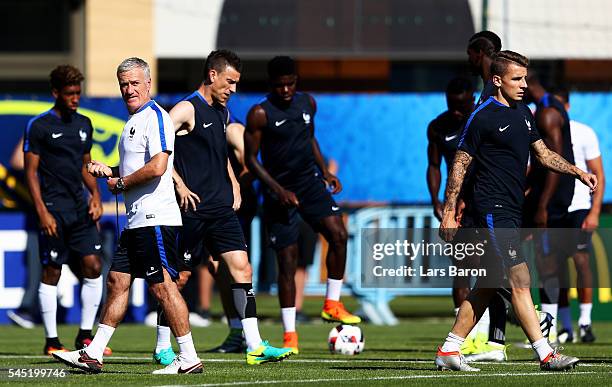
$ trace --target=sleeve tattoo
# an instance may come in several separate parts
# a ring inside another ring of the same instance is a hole
[[[555,172],[576,176],[580,176],[580,170],[576,167],[567,161],[560,155],[552,151],[546,146],[542,140],[538,140],[532,145],[534,149],[537,160],[545,167]]]
[[[456,203],[461,189],[466,172],[472,160],[472,156],[464,151],[458,150],[455,156],[450,174],[448,178],[445,196],[445,205],[444,212],[454,211],[456,207]]]

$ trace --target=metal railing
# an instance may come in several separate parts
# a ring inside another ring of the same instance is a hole
[[[435,283],[422,283],[428,280],[418,277],[407,279],[403,277],[395,277],[390,284],[388,277],[380,287],[365,286],[362,282],[362,273],[372,267],[362,267],[361,250],[361,234],[364,229],[390,229],[397,233],[398,239],[405,239],[415,241],[419,241],[426,237],[425,233],[437,233],[439,222],[433,215],[432,207],[414,206],[392,206],[388,207],[372,207],[357,210],[348,216],[348,228],[347,263],[344,292],[356,296],[361,306],[361,311],[372,323],[380,325],[394,325],[399,322],[388,305],[395,297],[411,295],[449,295],[451,291],[447,284],[441,284],[437,288]],[[319,243],[315,252],[315,260],[308,270],[308,280],[305,287],[305,295],[321,295],[325,293],[325,284],[320,281],[321,265],[321,247]],[[257,217],[252,225],[251,241],[252,247],[251,261],[254,273],[258,273],[261,260],[260,229],[260,221]],[[417,255],[411,263],[415,266],[428,265],[432,267],[436,267],[436,262],[424,262],[424,256]],[[276,291],[276,286],[271,286],[271,292]],[[254,275],[254,285],[257,286],[257,280]]]
[[[411,295],[450,295],[450,289],[446,284],[442,287],[437,288],[435,283],[422,283],[428,279],[417,276],[413,278],[399,277],[385,278],[380,287],[366,286],[362,283],[362,275],[365,270],[371,270],[374,264],[374,260],[362,260],[362,248],[361,237],[364,230],[378,229],[397,234],[397,239],[403,239],[411,241],[419,241],[428,237],[425,233],[436,233],[440,222],[433,216],[432,207],[395,206],[391,207],[381,207],[367,208],[359,210],[349,216],[349,222],[348,226],[349,234],[347,271],[346,280],[355,296],[359,299],[363,312],[372,323],[379,325],[395,325],[399,322],[388,305],[395,297]],[[424,262],[424,257],[420,254],[415,256],[412,262],[413,267],[424,265],[436,266],[436,262]],[[364,261],[368,267],[361,267]],[[405,263],[398,260],[398,264]]]

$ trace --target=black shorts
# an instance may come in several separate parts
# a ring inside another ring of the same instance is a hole
[[[519,216],[500,212],[493,212],[479,215],[477,219],[479,228],[486,229],[487,243],[486,254],[484,258],[480,258],[482,267],[498,267],[501,262],[503,270],[507,270],[512,267],[527,262],[521,250],[521,220]]]
[[[454,238],[452,243],[459,243],[463,244],[472,243],[478,243],[483,238],[482,233],[477,227],[477,222],[475,213],[471,204],[467,201],[461,220],[460,225]],[[464,267],[475,267],[479,265],[481,260],[475,255],[471,255],[460,260],[453,256],[449,257],[454,263],[462,265]]]
[[[465,204],[460,225],[463,228],[472,228],[476,227],[476,222],[477,224],[476,217],[477,217],[476,212],[474,208],[474,204],[472,194],[467,194],[470,192],[464,191],[464,197],[462,198]]]
[[[299,223],[299,229],[298,248],[299,252],[298,261],[298,268],[306,269],[314,263],[314,257],[317,243],[319,236],[307,223],[300,218]]]
[[[235,213],[232,212],[223,217],[208,219],[204,218],[188,217],[183,216],[183,228],[179,238],[179,267],[181,271],[192,270],[202,262],[206,262],[209,254],[213,255],[213,259],[217,260],[221,254],[232,251],[247,251],[247,246],[239,219]]]
[[[133,277],[144,278],[148,284],[160,283],[164,281],[162,268],[166,270],[173,280],[178,279],[177,259],[178,231],[181,227],[173,226],[150,226],[131,229],[124,229],[121,234],[119,244],[115,253],[110,271],[132,274]]]
[[[101,255],[102,249],[101,239],[96,224],[89,215],[86,207],[75,211],[50,211],[51,215],[56,219],[58,237],[47,236],[41,232],[39,234],[39,254],[40,260],[43,266],[51,265],[57,267],[61,267],[61,265],[67,263],[71,256],[77,256],[80,258],[90,255]]]
[[[567,213],[562,217],[550,219],[547,226],[550,228],[546,242],[548,242],[548,250],[559,255],[560,260],[572,255],[576,252],[588,252],[591,247],[591,242],[592,232],[586,231],[582,229],[582,224],[590,210],[583,209]]]
[[[583,209],[585,210],[577,210],[569,213],[568,216],[571,227],[575,229],[574,238],[575,252],[588,252],[591,248],[592,235],[592,231],[586,231],[582,229],[582,225],[590,210]]]
[[[258,204],[258,196],[256,192],[252,186],[243,187],[241,184],[241,197],[242,201],[239,210],[235,212],[240,222],[244,234],[246,235],[250,232],[250,228],[252,221],[257,214]]]
[[[475,245],[484,241],[487,237],[483,229],[475,228],[473,225],[468,228],[463,226],[458,228],[456,233],[451,243],[458,245]],[[480,256],[474,252],[469,254],[449,255],[452,264],[462,268],[476,268],[480,266]]]
[[[331,193],[327,190],[325,184],[321,178],[314,176],[310,182],[302,185],[300,189],[292,190],[297,196],[299,203],[298,208],[287,208],[281,205],[273,193],[267,191],[264,195],[264,219],[267,229],[269,246],[276,250],[279,250],[294,244],[298,242],[299,234],[300,216],[306,222],[316,231],[318,231],[318,224],[320,220],[329,216],[340,216],[341,212],[339,207],[332,197]]]

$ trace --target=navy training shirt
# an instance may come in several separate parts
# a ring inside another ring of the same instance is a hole
[[[89,118],[76,112],[60,118],[52,109],[31,119],[26,126],[24,137],[23,151],[39,155],[38,175],[42,198],[48,210],[63,211],[72,211],[87,205],[84,195],[82,171],[83,165],[83,155],[91,151],[93,127]]]
[[[447,168],[447,176],[451,169],[461,136],[464,127],[466,123],[465,119],[458,121],[454,119],[449,111],[445,111],[430,123],[431,135],[433,136],[428,140],[437,142]],[[461,197],[470,209],[473,195],[472,173],[473,167],[470,167],[466,173],[462,190]]]
[[[227,168],[228,156],[226,133],[229,112],[224,106],[215,104],[210,106],[200,93],[196,91],[184,99],[194,105],[195,125],[192,131],[185,135],[176,135],[175,140],[175,148],[174,167],[185,183],[188,188],[199,196],[200,200],[195,213],[190,209],[184,216],[211,218],[222,216],[233,213],[233,192],[231,182]]]
[[[564,122],[561,128],[562,142],[562,147],[561,156],[571,164],[575,164],[570,128],[570,118],[562,103],[547,92],[537,104],[537,109],[535,115],[537,121],[539,116],[544,108],[551,107],[558,111],[563,118]],[[560,174],[558,184],[555,191],[549,201],[547,209],[551,218],[561,217],[566,214],[569,207],[572,201],[575,187],[575,177],[568,175]],[[529,183],[532,189],[528,198],[529,204],[536,205],[544,188],[546,175],[549,171],[538,163],[534,156],[532,161],[533,168],[529,177]]]
[[[459,149],[466,152],[475,159],[474,174],[474,206],[481,215],[495,211],[502,211],[520,217],[524,200],[524,193],[526,185],[526,170],[531,144],[540,139],[532,113],[524,103],[518,103],[511,107],[506,106],[491,97],[477,108],[469,118],[459,143]]]
[[[314,176],[317,170],[312,147],[312,128],[315,111],[309,95],[304,93],[296,93],[288,107],[280,108],[271,101],[269,95],[260,105],[266,113],[267,125],[262,131],[261,144],[261,156],[264,168],[281,186],[291,189],[300,188]]]
[[[428,140],[437,143],[441,152],[447,168],[447,172],[450,171],[461,135],[465,120],[458,121],[452,117],[448,110],[446,111],[430,122],[429,127],[431,136]]]

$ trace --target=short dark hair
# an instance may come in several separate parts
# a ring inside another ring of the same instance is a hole
[[[218,72],[223,72],[227,66],[233,67],[238,73],[242,72],[242,64],[240,59],[237,54],[230,50],[220,49],[211,52],[208,56],[205,63],[205,68],[204,79],[208,81],[208,74],[212,68]]]
[[[488,57],[492,57],[493,55],[501,50],[502,44],[501,40],[499,36],[493,32],[484,30],[486,31],[481,31],[475,34],[469,39],[468,44],[468,48],[471,49],[484,52]]]
[[[267,65],[267,70],[269,78],[272,79],[282,76],[287,75],[296,75],[296,66],[295,62],[291,57],[287,56],[276,56],[269,61]]]
[[[457,95],[462,94],[466,92],[472,94],[474,90],[472,82],[468,79],[464,77],[456,77],[451,80],[448,84],[446,90],[446,95]]]
[[[494,56],[491,66],[491,71],[492,75],[502,76],[506,73],[508,66],[512,63],[527,68],[529,64],[529,60],[524,56],[518,53],[509,50],[501,51]]]
[[[553,95],[560,98],[561,99],[563,103],[568,103],[570,102],[570,98],[569,91],[567,87],[563,85],[559,85],[561,86],[556,86],[552,88],[551,88],[549,92]]]
[[[69,65],[60,65],[51,71],[50,76],[50,82],[51,88],[56,90],[60,90],[66,86],[79,85],[84,81],[84,77],[80,71],[80,70],[73,66]]]

